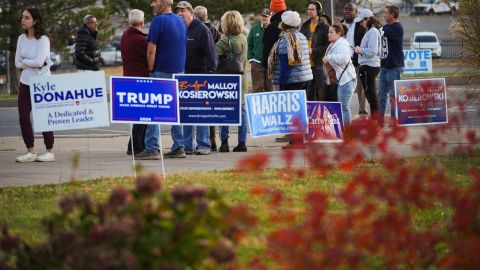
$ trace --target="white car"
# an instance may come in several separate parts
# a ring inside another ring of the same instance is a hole
[[[50,68],[51,71],[53,71],[57,69],[61,66],[62,62],[61,55],[53,51],[51,51],[50,54],[50,59],[52,60],[53,64]]]
[[[114,65],[121,64],[122,62],[121,51],[111,46],[109,46],[102,49],[101,50],[101,56],[100,60],[102,66],[110,65]]]
[[[447,13],[453,13],[457,11],[458,11],[459,5],[458,1],[451,1],[447,2],[443,0],[420,0],[419,4],[415,4],[412,13],[412,15],[418,15],[427,14],[429,15]]]
[[[412,37],[411,40],[411,50],[421,50],[430,49],[431,51],[432,57],[436,57],[440,58],[441,56],[442,50],[439,39],[438,39],[437,35],[433,32],[415,32]]]

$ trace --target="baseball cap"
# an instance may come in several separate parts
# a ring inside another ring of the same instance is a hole
[[[176,8],[180,8],[193,10],[193,8],[191,4],[187,1],[180,1],[176,6]]]
[[[369,9],[361,9],[356,18],[355,17],[354,22],[359,22],[365,18],[374,17],[374,16],[373,12]]]
[[[269,9],[267,8],[263,8],[261,11],[261,16],[268,17],[272,16],[271,15],[271,13]]]

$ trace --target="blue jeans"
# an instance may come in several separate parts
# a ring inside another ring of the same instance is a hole
[[[197,145],[196,148],[197,150],[204,149],[210,149],[211,145],[210,138],[210,131],[208,126],[195,126],[196,132],[196,141]],[[195,150],[193,147],[193,126],[183,126],[183,136],[184,140],[183,141],[185,150],[191,151]]]
[[[391,112],[391,117],[396,119],[396,112],[394,98],[395,93],[394,92],[394,80],[400,80],[403,68],[399,67],[397,68],[380,68],[379,88],[378,93],[381,119],[384,118],[387,105],[387,99],[390,98]]]
[[[149,151],[153,151],[159,149],[159,125],[147,125],[145,133],[145,150]],[[172,131],[171,129],[172,137],[174,143],[172,147],[172,152],[183,146],[183,134],[181,126],[172,126]],[[153,72],[150,77],[163,78],[170,79],[173,77],[173,73]]]
[[[356,88],[357,81],[355,78],[343,85],[338,84],[337,91],[338,101],[341,102],[342,115],[343,119],[345,125],[349,125],[351,121],[351,112],[350,107],[351,99]]]
[[[247,131],[247,125],[248,125],[247,121],[247,117],[244,103],[241,107],[241,125],[239,126],[238,135],[238,140],[239,144],[241,142],[246,143]],[[220,129],[220,137],[222,141],[224,140],[228,140],[229,138],[229,126],[221,126]]]

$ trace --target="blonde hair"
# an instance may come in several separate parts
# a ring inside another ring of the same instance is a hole
[[[234,10],[235,11],[228,11],[223,14],[221,18],[221,28],[224,34],[227,35],[237,35],[243,32],[244,25],[244,21],[240,13],[239,12]]]

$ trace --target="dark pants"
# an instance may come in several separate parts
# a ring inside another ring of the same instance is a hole
[[[216,141],[215,136],[216,132],[215,130],[215,126],[210,126],[209,129],[210,133],[210,137],[211,145],[215,145],[216,147]]]
[[[359,69],[359,78],[365,92],[365,95],[370,105],[371,116],[377,115],[379,111],[379,104],[377,95],[376,84],[376,78],[380,71],[380,67],[371,67],[366,65],[362,65]]]
[[[326,84],[324,85],[325,89],[325,97],[324,101],[329,101],[334,102],[338,101],[337,90],[338,86],[337,84],[329,85]]]
[[[262,64],[254,62],[251,62],[251,67],[252,87],[253,93],[272,91],[271,79],[270,81],[268,78],[266,69]]]
[[[313,79],[309,84],[307,92],[307,100],[310,101],[325,101],[326,99],[326,93],[324,85],[324,77],[323,66],[315,67],[317,66],[313,67],[312,66]]]
[[[30,92],[30,87],[27,85],[21,83],[19,87],[18,99],[18,103],[19,121],[23,140],[27,148],[34,148],[34,135],[32,125],[30,118],[30,114],[32,110]],[[48,150],[52,149],[54,144],[54,136],[53,132],[42,132],[43,137],[46,148]]]
[[[134,155],[140,153],[145,150],[145,145],[144,141],[145,133],[147,125],[141,124],[134,124],[132,128],[133,146]],[[128,150],[132,150],[131,149],[132,138],[130,138],[128,145]]]
[[[306,82],[295,83],[289,84],[280,84],[279,87],[281,91],[284,90],[307,90],[308,86],[310,83],[310,81],[308,81]]]

